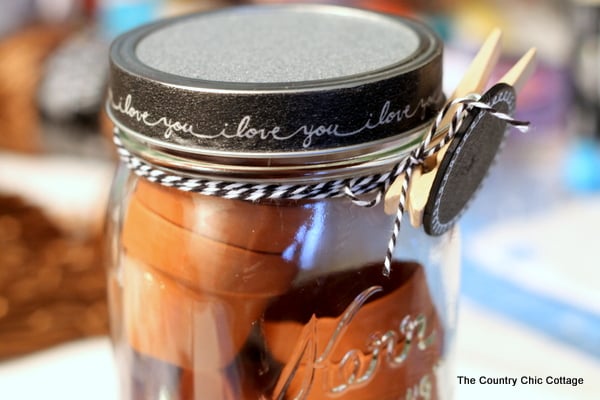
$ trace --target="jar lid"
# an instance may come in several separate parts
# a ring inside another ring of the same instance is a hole
[[[385,142],[412,134],[434,116],[444,99],[441,91],[442,71],[442,45],[437,36],[426,26],[416,21],[373,12],[337,6],[303,4],[234,7],[167,20],[141,27],[117,38],[111,49],[111,74],[107,110],[119,129],[146,145],[163,150],[185,154],[214,156],[249,155],[255,158],[271,159],[274,155],[323,154],[343,148],[355,148],[368,144]]]

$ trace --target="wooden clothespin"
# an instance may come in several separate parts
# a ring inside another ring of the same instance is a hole
[[[496,29],[488,37],[469,67],[466,73],[454,92],[449,98],[448,102],[472,93],[479,93],[484,89],[499,58],[501,49],[501,31]],[[418,228],[422,223],[423,211],[428,200],[430,191],[440,163],[446,153],[448,144],[425,161],[424,165],[417,167],[412,175],[407,197],[409,217],[412,225]],[[513,86],[517,92],[528,79],[534,69],[535,49],[530,49],[509,71],[499,82],[506,83]],[[402,173],[386,193],[385,202],[385,211],[390,214],[395,213],[399,201],[401,186],[405,177]],[[457,108],[453,107],[443,119],[440,125],[440,131],[446,130]]]

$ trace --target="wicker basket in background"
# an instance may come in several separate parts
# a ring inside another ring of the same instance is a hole
[[[20,198],[0,195],[0,359],[21,355],[67,341],[95,335],[103,335],[108,333],[105,278],[99,234],[88,237],[76,237],[64,231],[50,220],[41,210],[26,203]]]

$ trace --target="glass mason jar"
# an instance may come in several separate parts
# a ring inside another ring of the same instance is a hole
[[[335,6],[281,5],[225,9],[152,24],[118,37],[111,50],[111,78],[107,109],[115,125],[115,138],[123,160],[114,179],[107,224],[110,264],[108,273],[112,336],[119,369],[122,400],[154,399],[207,400],[260,399],[451,399],[450,371],[459,270],[456,231],[433,237],[405,222],[401,228],[388,271],[383,264],[394,220],[380,203],[366,208],[346,193],[352,190],[369,198],[379,185],[378,179],[415,149],[444,100],[441,91],[441,42],[427,27],[410,20]]]

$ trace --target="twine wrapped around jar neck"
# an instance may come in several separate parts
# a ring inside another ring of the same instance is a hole
[[[226,181],[184,176],[172,170],[156,166],[132,154],[122,143],[118,126],[114,131],[114,141],[121,159],[135,174],[148,180],[167,187],[172,187],[183,191],[224,198],[252,201],[288,199],[293,200],[316,200],[346,196],[356,205],[363,207],[372,207],[380,203],[385,194],[397,177],[405,173],[402,184],[401,193],[384,261],[383,274],[389,276],[392,258],[406,205],[408,188],[414,168],[424,164],[428,157],[436,153],[452,140],[469,113],[474,110],[480,110],[515,127],[524,132],[528,130],[529,122],[516,120],[509,115],[498,111],[484,102],[480,101],[481,96],[476,93],[450,101],[441,109],[419,144],[406,156],[391,166],[386,172],[356,177],[349,177],[307,184],[301,183],[256,183],[240,181]],[[444,118],[453,108],[457,107],[447,128],[443,127],[441,135],[438,140],[434,140],[441,129],[440,125]],[[369,194],[374,196],[366,200],[361,197]]]

